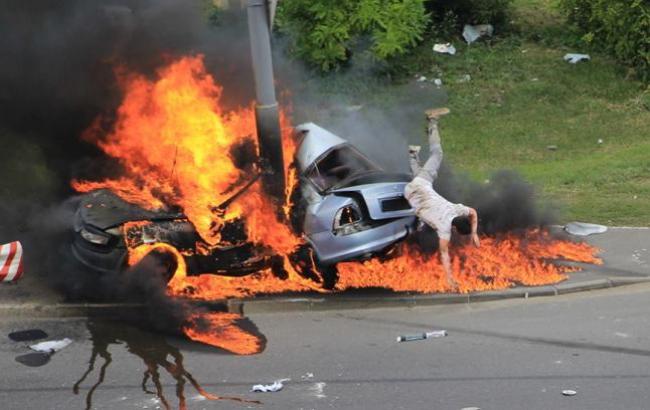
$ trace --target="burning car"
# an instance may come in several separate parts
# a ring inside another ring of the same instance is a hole
[[[298,224],[321,269],[330,269],[338,262],[366,258],[385,252],[409,235],[415,223],[415,215],[403,195],[404,186],[411,179],[405,174],[393,174],[386,172],[347,141],[312,123],[295,127],[301,141],[294,157],[299,179],[299,200],[293,212],[301,218]],[[128,250],[147,244],[167,244],[178,250],[185,260],[188,274],[210,273],[239,276],[282,264],[281,257],[267,247],[255,244],[247,237],[243,219],[235,219],[224,224],[219,231],[221,239],[217,245],[208,245],[201,237],[193,225],[180,210],[147,210],[124,200],[108,189],[101,189],[83,195],[75,216],[72,252],[77,260],[94,271],[111,272],[123,269],[128,265]],[[219,208],[222,213],[258,180],[253,177],[229,197]],[[165,275],[173,274],[173,262],[159,255],[166,267]]]

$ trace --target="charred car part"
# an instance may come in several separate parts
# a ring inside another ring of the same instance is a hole
[[[336,262],[366,258],[386,252],[412,232],[415,225],[414,213],[403,196],[404,187],[410,180],[410,175],[388,173],[365,156],[345,140],[312,123],[295,127],[301,139],[295,159],[299,177],[300,194],[299,210],[295,210],[301,217],[301,230],[308,244],[325,286],[332,287]],[[74,228],[73,255],[85,266],[101,272],[120,270],[126,268],[128,250],[145,244],[163,243],[175,247],[184,257],[189,274],[212,273],[235,276],[247,274],[278,265],[276,256],[268,249],[248,241],[243,219],[230,220],[220,229],[221,242],[215,246],[208,245],[200,236],[190,221],[181,212],[167,211],[149,211],[124,201],[109,190],[98,190],[83,196],[75,217]],[[258,179],[258,174],[230,191],[230,197],[212,210],[220,215]]]

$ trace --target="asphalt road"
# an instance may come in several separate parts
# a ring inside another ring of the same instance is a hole
[[[255,314],[249,317],[269,341],[264,352],[256,356],[238,357],[173,337],[155,335],[131,326],[74,318],[0,319],[0,409],[84,409],[124,409],[165,408],[162,398],[173,408],[179,408],[179,395],[185,396],[188,409],[270,408],[275,409],[461,409],[471,407],[486,409],[641,409],[650,408],[650,283],[628,287],[545,298],[412,308]],[[40,367],[29,367],[16,360],[29,352],[26,342],[13,342],[6,336],[10,331],[40,328],[53,338],[68,337],[75,341]],[[450,333],[446,338],[396,344],[397,335],[444,328]],[[191,379],[210,393],[263,401],[262,406],[224,400],[203,401]],[[290,378],[281,392],[250,394],[251,385],[283,378]],[[151,379],[142,387],[145,370],[161,379],[161,394],[157,394]],[[565,397],[561,392],[566,389],[577,390],[577,396]],[[88,367],[94,346],[97,357],[93,368]],[[74,385],[90,370],[75,395]],[[181,364],[177,367],[163,365],[167,363]],[[100,381],[101,367],[106,373]]]

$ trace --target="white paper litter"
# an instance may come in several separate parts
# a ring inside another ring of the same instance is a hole
[[[446,337],[448,334],[446,330],[436,330],[433,331],[422,333],[406,335],[402,335],[397,337],[397,342],[405,342],[423,340],[431,338],[435,338]]]
[[[284,379],[276,380],[274,383],[265,385],[259,384],[253,386],[251,390],[251,392],[276,392],[282,390],[284,386],[283,383],[290,380],[290,379],[286,378],[288,379]]]
[[[466,407],[462,409],[460,410],[482,410],[478,407]]]
[[[63,338],[65,339],[59,340],[49,341],[43,342],[29,346],[29,348],[37,352],[46,353],[54,353],[59,351],[71,344],[72,340],[68,338]]]
[[[465,25],[462,34],[467,44],[471,44],[477,40],[481,37],[486,36],[491,37],[494,31],[494,27],[490,24],[484,24],[480,25]]]
[[[563,395],[568,396],[574,396],[578,393],[576,391],[572,390],[563,390],[562,393]]]
[[[586,236],[594,234],[599,234],[603,233],[607,231],[607,227],[602,225],[588,223],[578,222],[572,222],[567,224],[564,228],[565,231],[572,235],[581,236]]]
[[[450,55],[454,55],[456,54],[456,50],[454,46],[450,43],[438,43],[440,44],[436,44],[432,47],[434,52],[450,54]]]
[[[442,85],[443,84],[441,79],[437,78],[435,80],[434,78],[434,83],[437,87],[441,87]]]
[[[591,59],[590,55],[586,54],[567,53],[563,58],[565,62],[566,61],[572,64],[576,64],[581,61],[587,61]]]

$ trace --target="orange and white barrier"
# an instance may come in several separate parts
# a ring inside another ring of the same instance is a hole
[[[23,249],[21,243],[17,241],[8,244],[0,245],[0,282],[15,282],[23,275]]]

